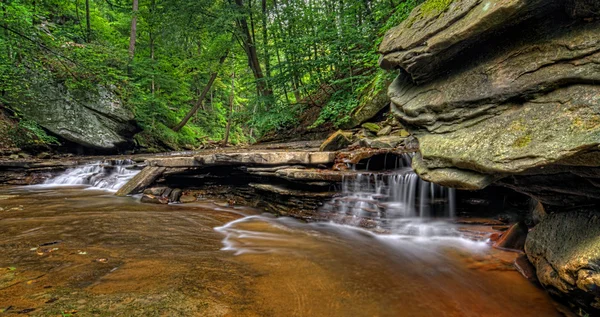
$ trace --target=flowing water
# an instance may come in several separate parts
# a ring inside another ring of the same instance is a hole
[[[401,234],[411,236],[455,236],[459,235],[452,224],[446,221],[455,217],[455,190],[424,181],[418,177],[411,167],[412,156],[408,154],[396,156],[393,170],[385,171],[370,171],[368,162],[365,171],[356,171],[356,166],[352,166],[354,173],[343,177],[341,195],[333,199],[321,208],[321,212],[332,214],[329,218],[336,222],[357,226],[364,223],[364,219],[374,220],[378,227],[396,234]]]
[[[104,161],[91,163],[71,168],[59,175],[53,178],[47,180],[44,184],[50,187],[61,185],[71,186],[76,185],[85,185],[97,189],[103,189],[112,191],[116,191],[126,183],[140,171],[134,168],[134,162],[130,160],[106,160]]]
[[[0,187],[0,311],[2,316],[22,315],[55,316],[77,313],[73,316],[414,316],[561,316],[545,292],[528,282],[512,269],[513,254],[489,248],[485,242],[472,241],[451,233],[415,234],[401,230],[387,234],[377,234],[359,228],[331,223],[305,223],[289,218],[277,218],[249,208],[222,208],[209,201],[191,204],[169,205],[141,204],[133,197],[116,197],[105,190],[93,189],[88,186],[115,189],[117,181],[98,181],[125,173],[86,169],[68,171],[67,175],[84,175],[86,188],[80,186]],[[385,180],[387,191],[371,193],[389,196],[381,201],[380,217],[398,220],[419,218],[420,207],[406,212],[394,204],[404,204],[404,198],[392,198],[393,179],[405,179],[406,174],[395,173]],[[427,202],[431,213],[446,213],[436,201],[445,195],[440,189],[430,187],[426,195],[414,199],[417,205]],[[59,184],[72,183],[66,176],[52,181]],[[414,193],[419,193],[419,182]]]

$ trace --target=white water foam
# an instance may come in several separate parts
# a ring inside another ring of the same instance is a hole
[[[331,214],[329,218],[333,221],[357,226],[366,219],[377,222],[380,227],[394,234],[418,236],[460,236],[459,232],[447,221],[455,217],[455,190],[434,184],[420,179],[410,166],[412,157],[409,153],[399,156],[395,163],[396,169],[389,171],[372,172],[368,170],[369,162],[366,171],[357,171],[353,174],[343,178],[341,195],[333,199],[322,207],[320,211]]]
[[[50,187],[55,186],[68,186],[85,185],[95,189],[102,189],[112,191],[116,191],[137,174],[139,170],[132,169],[134,162],[130,160],[106,160],[87,164],[68,169],[63,173],[53,178],[47,180],[43,185]]]

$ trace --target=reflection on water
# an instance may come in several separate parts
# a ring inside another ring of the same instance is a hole
[[[183,205],[142,205],[132,198],[115,197],[101,191],[72,188],[6,188],[0,191],[0,269],[0,280],[0,310],[11,307],[6,316],[31,307],[33,315],[56,316],[76,309],[81,316],[470,316],[559,316],[547,295],[510,269],[511,256],[489,248],[484,243],[471,241],[455,236],[439,235],[414,237],[409,232],[393,235],[379,235],[361,229],[325,223],[308,224],[289,218],[277,218],[246,208],[221,208],[209,202]]]

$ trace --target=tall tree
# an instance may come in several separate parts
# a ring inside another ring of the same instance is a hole
[[[211,88],[218,75],[220,67],[221,67],[227,58],[228,52],[227,52],[219,59],[219,63],[215,71],[211,75],[208,82],[201,93],[197,100],[195,104],[181,121],[176,126],[171,129],[176,132],[182,129],[203,104],[204,100]]]
[[[264,97],[272,95],[272,91],[267,86],[258,55],[254,39],[255,37],[248,24],[246,16],[252,9],[250,1],[247,10],[244,6],[243,0],[234,0],[238,10],[238,15],[236,22],[240,32],[240,36],[243,48],[247,56],[248,64],[252,71],[256,82],[257,91],[259,95]]]
[[[88,42],[88,44],[91,40],[91,32],[90,13],[90,0],[85,0],[86,20],[86,42]]]
[[[137,26],[138,4],[138,0],[133,0],[132,16],[130,33],[129,54],[130,58],[133,59],[135,52],[135,47],[137,30]],[[90,0],[85,0],[88,1]]]

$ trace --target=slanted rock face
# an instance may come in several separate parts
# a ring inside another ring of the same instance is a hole
[[[482,188],[496,181],[538,197],[543,203],[555,206],[574,205],[600,200],[600,188],[595,181],[591,182],[593,189],[565,198],[563,185],[598,179],[598,148],[600,138],[600,20],[575,21],[566,14],[568,8],[563,1],[495,1],[456,0],[436,19],[423,14],[422,8],[416,9],[404,23],[388,33],[381,47],[383,66],[402,69],[400,76],[390,85],[389,94],[395,115],[407,124],[419,141],[421,154],[415,157],[418,172],[426,180],[465,189]],[[558,174],[568,182],[552,184],[549,179]],[[583,174],[579,166],[593,167]],[[530,186],[536,182],[544,186]]]
[[[35,91],[44,91],[44,96],[37,97],[35,102],[25,104],[20,106],[25,117],[33,120],[49,131],[63,138],[86,147],[101,150],[115,150],[119,145],[127,143],[129,138],[136,132],[137,127],[133,121],[133,114],[123,106],[122,102],[111,92],[100,86],[97,92],[89,92],[75,97],[62,85],[49,82],[41,82]]]

